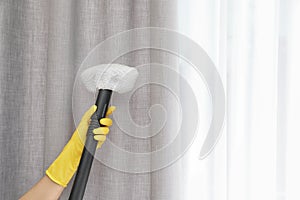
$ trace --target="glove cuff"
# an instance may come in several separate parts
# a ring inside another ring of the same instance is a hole
[[[84,145],[80,138],[77,128],[70,140],[66,145],[60,154],[56,159],[50,166],[46,171],[46,175],[54,182],[64,187],[66,187],[76,171],[78,167],[83,149]]]

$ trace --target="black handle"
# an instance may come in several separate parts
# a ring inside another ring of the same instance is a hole
[[[78,169],[73,185],[69,198],[69,200],[82,200],[84,195],[85,189],[87,184],[90,171],[92,165],[97,144],[97,142],[94,138],[93,130],[98,127],[103,125],[98,124],[100,119],[105,117],[108,107],[112,92],[112,90],[102,89],[100,89],[98,95],[95,105],[97,105],[97,109],[95,113],[92,115],[91,120],[87,134],[86,139],[85,146],[83,151]]]

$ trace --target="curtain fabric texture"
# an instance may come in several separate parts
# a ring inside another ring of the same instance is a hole
[[[98,44],[107,38],[123,31],[135,28],[154,26],[175,29],[176,25],[177,9],[176,2],[167,0],[161,1],[140,0],[136,1],[125,0],[100,1],[96,0],[88,1],[63,1],[43,0],[13,1],[5,0],[0,2],[0,96],[0,110],[1,114],[0,127],[0,168],[1,172],[0,199],[16,199],[29,189],[43,176],[45,171],[62,149],[75,129],[72,110],[72,95],[75,76],[80,65],[89,52]],[[85,199],[164,199],[168,198],[177,199],[174,189],[177,183],[173,174],[173,167],[153,173],[131,174],[112,169],[98,162],[94,161],[86,192]],[[138,124],[149,123],[147,112],[151,106],[152,102],[163,101],[168,101],[156,88],[146,87],[137,91],[130,104],[131,110],[131,116]],[[112,130],[111,139],[123,148],[131,151],[148,152],[155,147],[149,140],[134,142],[132,138],[120,135],[121,130]],[[117,60],[121,63],[133,66],[150,62],[152,58],[156,58],[157,63],[160,59],[167,59],[168,56],[146,50],[137,51]],[[150,81],[152,73],[149,67],[142,79],[146,82]],[[61,199],[67,199],[72,185],[72,181],[62,195]],[[123,165],[126,165],[126,158],[113,157]]]
[[[223,135],[212,154],[206,159],[202,161],[196,161],[195,157],[198,153],[196,146],[192,146],[184,164],[190,169],[184,173],[186,175],[185,186],[186,199],[242,200],[260,200],[271,199],[286,200],[299,199],[299,165],[300,161],[298,154],[300,150],[299,141],[299,91],[299,55],[300,47],[299,32],[300,2],[292,0],[261,1],[257,0],[215,0],[211,1],[199,0],[190,0],[186,1],[178,1],[180,30],[203,47],[216,64],[226,89],[227,101],[227,115]]]
[[[76,72],[87,55],[96,45],[113,35],[129,29],[153,26],[178,30],[197,42],[207,53],[216,64],[226,90],[227,109],[226,120],[222,136],[213,153],[203,160],[198,160],[201,144],[198,136],[183,158],[172,165],[156,172],[136,174],[119,171],[106,166],[98,161],[94,162],[86,192],[85,199],[139,199],[238,200],[242,199],[255,200],[275,199],[282,200],[299,199],[299,147],[298,125],[300,109],[299,78],[299,56],[300,48],[299,31],[300,5],[297,0],[278,0],[272,1],[250,0],[190,0],[184,1],[162,0],[61,1],[41,0],[14,1],[4,0],[0,2],[0,69],[0,170],[1,174],[0,199],[17,199],[44,175],[44,171],[56,157],[68,140],[75,128],[72,109],[72,95]],[[151,122],[148,112],[152,105],[159,102],[172,107],[172,101],[168,93],[161,92],[161,88],[149,86],[137,90],[129,103],[131,116],[136,123],[143,126]],[[146,152],[153,151],[171,136],[168,131],[163,132],[166,137],[160,142],[153,138],[149,140],[138,140],[124,134],[114,125],[109,139],[123,149],[134,152]],[[165,52],[148,49],[144,49],[121,57],[116,60],[120,63],[136,66],[148,63],[160,63],[177,64],[177,60]],[[111,159],[126,168],[140,164],[153,165],[151,157],[144,163],[113,155]],[[209,124],[210,98],[203,97],[203,103],[201,123]],[[157,72],[146,65],[141,79],[146,82],[157,76]],[[88,105],[83,104],[75,118],[75,122]],[[85,102],[86,97],[80,95],[73,104]],[[64,191],[61,199],[67,199],[71,186]],[[145,135],[152,132],[150,127]],[[104,147],[110,156],[109,148]],[[144,39],[151,41],[151,36]],[[133,128],[133,134],[138,130]],[[122,100],[116,97],[117,102]]]

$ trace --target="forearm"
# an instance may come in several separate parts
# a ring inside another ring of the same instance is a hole
[[[48,176],[45,176],[35,185],[25,194],[19,199],[22,200],[42,200],[40,199],[47,200],[57,200],[60,196],[64,189],[65,188],[57,184],[50,180]]]
[[[59,198],[62,192],[69,182],[73,176],[76,171],[79,164],[85,141],[86,133],[88,129],[91,115],[95,112],[97,106],[92,106],[85,114],[76,130],[69,141],[66,145],[61,153],[46,171],[46,175],[34,186],[24,195],[19,200],[55,200]],[[102,118],[100,121],[104,127],[100,127],[100,122],[99,127],[93,130],[94,135],[94,139],[98,141],[97,148],[100,148],[103,143],[104,142],[109,131],[108,127],[112,125],[112,120],[108,118]],[[107,115],[111,114],[116,107],[110,107],[107,112]]]

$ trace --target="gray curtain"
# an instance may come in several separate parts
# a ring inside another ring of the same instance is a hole
[[[75,128],[72,112],[72,93],[75,76],[80,65],[90,50],[103,40],[117,33],[134,28],[153,26],[173,29],[176,28],[176,0],[80,0],[76,1],[66,0],[1,0],[0,5],[0,131],[0,170],[1,174],[0,193],[0,199],[17,199],[30,188],[43,176],[46,169],[61,151],[73,132]],[[178,178],[180,164],[176,164],[164,169],[151,173],[136,174],[123,172],[112,169],[95,160],[84,199],[120,199],[124,200],[159,199],[179,199]],[[166,101],[158,89],[146,87],[140,90],[132,99],[130,106],[132,117],[137,123],[148,123],[149,119],[147,113],[152,103],[159,99]],[[137,142],[121,134],[116,134],[121,131],[114,127],[109,138],[125,149],[148,152],[156,148],[151,141]],[[122,57],[119,62],[134,66],[149,62],[167,59],[168,55],[150,50],[142,50]],[[61,199],[67,199],[72,183],[72,181],[62,195]],[[148,73],[143,75],[144,80],[150,79],[153,74],[149,68]],[[122,158],[125,163],[127,158]]]

